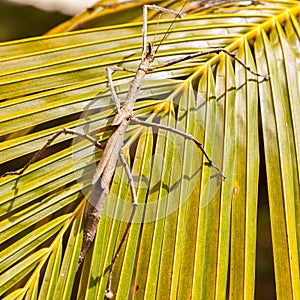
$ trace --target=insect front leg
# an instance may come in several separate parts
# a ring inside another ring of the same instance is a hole
[[[147,51],[147,23],[148,13],[148,9],[152,9],[161,12],[163,12],[175,15],[175,17],[182,17],[181,12],[181,10],[178,12],[154,5],[144,5],[143,8],[143,23],[142,34],[143,38],[142,51],[142,59],[144,59],[146,55]]]

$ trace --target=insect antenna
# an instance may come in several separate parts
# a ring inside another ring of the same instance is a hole
[[[188,1],[189,0],[186,0],[184,4],[183,4],[178,12],[175,16],[173,20],[170,24],[167,30],[162,38],[159,43],[154,52],[154,54],[156,54],[159,48],[162,44],[163,42],[167,37],[170,32],[171,29],[176,19],[179,17],[181,18],[181,14]]]

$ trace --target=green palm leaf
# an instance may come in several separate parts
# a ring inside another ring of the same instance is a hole
[[[299,278],[299,206],[299,167],[300,125],[297,117],[300,113],[299,60],[300,52],[299,1],[268,1],[256,5],[220,4],[218,8],[204,8],[192,2],[185,8],[190,12],[181,20],[175,20],[170,33],[159,49],[155,64],[160,65],[171,59],[203,50],[221,47],[237,52],[237,57],[252,69],[269,76],[268,80],[255,76],[225,54],[207,55],[156,70],[146,76],[134,110],[134,115],[194,134],[227,177],[223,182],[215,169],[209,168],[202,154],[192,142],[170,132],[131,125],[126,138],[123,151],[132,169],[139,205],[134,221],[113,272],[112,287],[117,299],[187,299],[225,299],[227,293],[231,299],[254,298],[257,207],[259,167],[259,120],[261,118],[267,174],[277,298],[297,299],[300,295]],[[5,299],[103,299],[108,281],[108,267],[125,231],[131,211],[131,198],[126,174],[120,163],[116,170],[94,244],[87,254],[81,271],[76,275],[77,262],[82,242],[84,214],[91,188],[90,180],[101,154],[85,140],[61,135],[46,152],[44,157],[30,166],[22,176],[8,176],[0,179],[0,238],[1,244],[0,267],[0,296]],[[51,136],[63,127],[88,132],[104,144],[110,134],[115,111],[107,84],[105,67],[115,65],[136,68],[141,58],[141,21],[123,23],[115,17],[128,8],[134,13],[125,22],[133,20],[140,15],[143,2],[125,4],[116,8],[106,7],[100,12],[92,9],[54,30],[58,32],[81,26],[87,28],[116,18],[115,25],[0,44],[2,56],[0,60],[0,131],[3,138],[0,148],[3,171],[22,167]],[[160,40],[169,26],[171,19],[149,21],[149,41]],[[114,82],[121,101],[125,97],[134,74],[114,73]],[[182,3],[174,3],[172,8],[178,11]]]

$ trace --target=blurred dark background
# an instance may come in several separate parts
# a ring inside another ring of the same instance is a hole
[[[272,300],[276,300],[275,280],[274,276],[273,259],[272,249],[271,232],[269,212],[268,196],[267,189],[267,181],[265,161],[262,134],[262,130],[261,125],[259,129],[260,155],[260,166],[258,200],[258,212],[257,231],[256,272],[255,295],[255,299]]]
[[[13,4],[0,0],[0,42],[2,42],[42,35],[55,26],[69,19],[71,16],[65,15],[59,12],[55,12],[43,11],[32,7]],[[271,300],[276,299],[275,288],[273,264],[272,248],[270,232],[270,225],[268,204],[267,187],[264,160],[264,154],[262,145],[260,151],[261,155],[260,180],[259,187],[258,212],[258,234],[257,241],[256,282],[255,299]]]
[[[30,6],[23,6],[15,4],[0,0],[0,42],[1,42],[37,36],[41,35],[45,33],[50,29],[63,22],[67,20],[71,17],[63,14],[59,12],[55,12],[43,11]]]

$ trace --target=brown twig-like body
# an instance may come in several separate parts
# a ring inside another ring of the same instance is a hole
[[[79,259],[78,268],[84,259],[86,253],[94,239],[99,221],[104,207],[105,201],[109,187],[111,181],[114,173],[120,152],[122,148],[124,137],[132,116],[133,108],[143,80],[151,64],[154,60],[154,55],[151,45],[147,54],[141,62],[139,66],[134,79],[132,82],[124,104],[121,109],[116,115],[112,124],[115,128],[105,148],[101,159],[94,174],[93,181],[94,186],[88,210],[86,216],[86,223],[84,233],[83,244]]]

